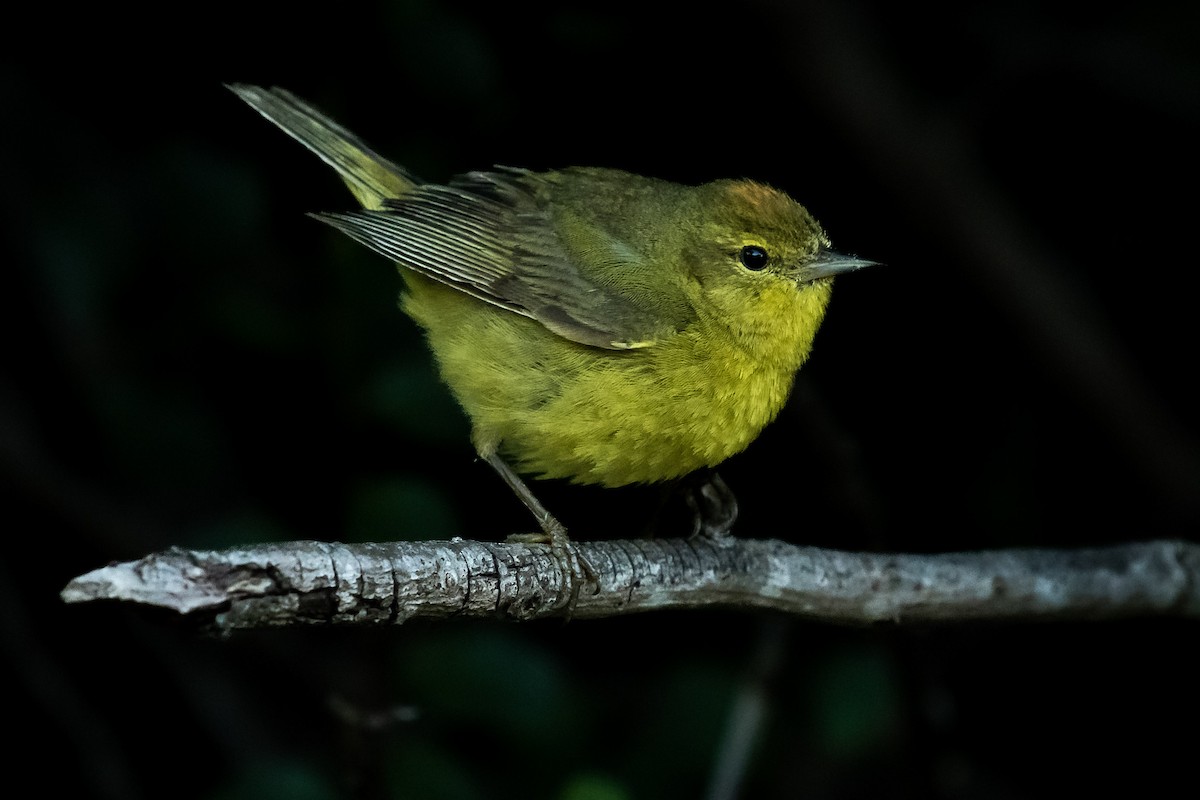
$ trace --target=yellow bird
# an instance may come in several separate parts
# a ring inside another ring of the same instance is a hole
[[[541,173],[503,167],[462,175],[445,184],[423,183],[304,101],[283,89],[233,85],[237,95],[335,169],[363,209],[314,215],[398,264],[405,283],[401,306],[423,328],[444,379],[471,420],[473,445],[535,514],[545,534],[532,537],[562,549],[567,541],[566,529],[541,505],[517,473],[609,487],[667,481],[714,467],[746,447],[785,405],[797,371],[807,358],[831,295],[833,276],[874,263],[831,251],[828,238],[807,210],[781,191],[749,180],[723,180],[692,187],[611,169],[573,168]],[[697,526],[714,535],[726,534],[737,511],[731,495],[714,475],[699,510],[716,521]]]

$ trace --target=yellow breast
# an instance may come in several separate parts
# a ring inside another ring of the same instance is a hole
[[[759,298],[752,316],[738,319],[735,326],[722,314],[705,315],[693,326],[644,349],[625,351],[601,350],[565,340],[532,321],[424,280],[411,281],[404,309],[426,329],[444,377],[472,421],[475,444],[481,453],[499,450],[522,473],[608,486],[665,481],[717,464],[745,448],[777,414],[787,399],[796,372],[807,356],[830,294],[826,283]]]

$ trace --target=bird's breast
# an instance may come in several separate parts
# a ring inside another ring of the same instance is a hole
[[[529,424],[521,433],[511,432],[503,444],[523,470],[541,475],[612,486],[676,479],[701,468],[715,466],[748,446],[785,405],[797,371],[809,351],[812,335],[793,337],[791,341],[761,342],[746,338],[748,332],[699,324],[642,350],[597,354],[595,363],[563,382],[558,392],[529,415]]]

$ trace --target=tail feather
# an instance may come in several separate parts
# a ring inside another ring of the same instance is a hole
[[[405,169],[378,155],[356,136],[295,95],[281,88],[266,88],[243,84],[230,84],[226,86],[266,118],[297,140],[335,169],[361,204],[368,209],[379,209],[385,199],[402,197],[420,182]]]

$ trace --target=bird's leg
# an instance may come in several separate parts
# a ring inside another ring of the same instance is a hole
[[[680,487],[684,494],[684,500],[693,513],[693,522],[692,537],[701,537],[717,541],[730,537],[732,529],[738,515],[737,499],[727,485],[713,469],[702,469],[684,478]]]
[[[588,561],[580,555],[572,544],[565,528],[542,504],[512,468],[495,452],[481,453],[482,458],[493,468],[535,517],[542,529],[543,533],[515,534],[508,536],[508,541],[512,542],[549,544],[551,552],[560,565],[564,565],[571,582],[570,609],[574,610],[583,582],[593,583],[599,591],[598,574]]]

